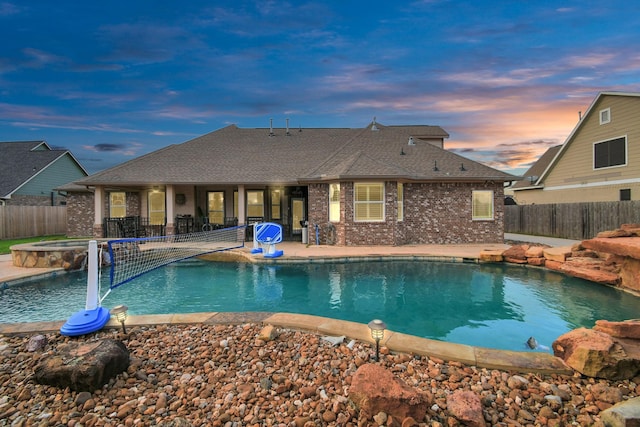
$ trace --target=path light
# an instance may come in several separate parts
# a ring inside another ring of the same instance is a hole
[[[126,334],[125,321],[127,317],[127,313],[128,307],[125,305],[119,305],[111,309],[111,314],[115,316],[118,321],[122,324],[123,333]]]
[[[381,340],[382,340],[384,336],[384,332],[386,328],[386,324],[382,320],[378,319],[374,319],[367,324],[371,332],[371,337],[375,340],[376,344],[376,351],[375,362],[379,361],[379,344]]]

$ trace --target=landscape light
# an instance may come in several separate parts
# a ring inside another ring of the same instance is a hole
[[[386,324],[382,320],[378,319],[374,319],[367,324],[371,332],[371,337],[375,340],[376,344],[376,349],[375,362],[379,361],[379,344],[381,340],[382,340],[384,336],[384,332],[386,328]]]
[[[127,313],[128,307],[125,305],[119,305],[111,309],[111,314],[115,316],[118,321],[122,324],[123,333],[126,334],[125,321],[127,317]]]

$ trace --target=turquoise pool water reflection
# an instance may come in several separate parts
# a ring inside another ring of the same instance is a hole
[[[112,291],[102,303],[106,308],[126,303],[131,315],[148,314],[231,311],[267,311],[311,314],[365,323],[374,318],[382,318],[391,330],[428,338],[499,349],[525,350],[525,342],[531,335],[547,348],[560,335],[579,326],[592,327],[597,319],[620,320],[636,318],[640,304],[639,298],[615,289],[541,269],[495,264],[470,264],[408,261],[294,264],[273,266],[242,263],[215,263],[190,260],[173,264],[144,275]],[[0,292],[0,323],[67,319],[71,314],[84,308],[86,293],[86,273],[63,274],[43,281],[7,287]],[[103,295],[108,286],[107,277],[103,277]]]

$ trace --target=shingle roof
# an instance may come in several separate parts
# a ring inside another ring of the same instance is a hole
[[[524,174],[525,179],[514,184],[511,188],[517,190],[531,187],[536,185],[536,183],[563,145],[558,145],[549,148]]]
[[[7,198],[32,178],[48,166],[58,158],[68,152],[64,150],[51,150],[49,146],[43,141],[18,141],[16,142],[0,142],[0,198]]]
[[[277,128],[270,137],[270,129],[242,129],[232,125],[178,145],[172,145],[77,181],[84,185],[122,185],[177,184],[293,184],[334,179],[377,178],[391,177],[412,180],[458,180],[475,179],[509,181],[513,176],[469,160],[431,144],[425,140],[447,138],[448,134],[439,126],[384,126],[376,123],[378,130],[373,132],[370,125],[363,129],[339,128],[313,128],[291,129],[288,136],[285,129]],[[410,136],[417,142],[412,146],[407,145]],[[434,171],[436,161],[439,169]],[[466,170],[459,170],[462,164]]]

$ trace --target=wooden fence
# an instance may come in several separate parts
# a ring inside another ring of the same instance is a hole
[[[505,205],[505,232],[512,233],[528,234],[580,240],[588,239],[596,236],[598,232],[617,229],[621,224],[632,223],[640,223],[640,201],[624,201],[620,202],[601,202],[533,205]]]
[[[63,206],[0,206],[0,240],[41,236],[67,233],[67,209]]]

